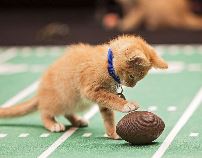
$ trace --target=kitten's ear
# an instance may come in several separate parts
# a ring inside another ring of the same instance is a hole
[[[168,68],[168,64],[159,56],[155,53],[157,52],[152,51],[150,54],[150,58],[152,58],[150,60],[152,64],[152,65],[154,68],[167,69]]]
[[[127,62],[128,62],[128,64],[135,66],[135,65],[142,66],[149,66],[149,64],[148,62],[144,57],[140,56],[132,56],[134,57],[130,57]]]

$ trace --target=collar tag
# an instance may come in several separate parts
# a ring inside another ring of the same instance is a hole
[[[119,91],[120,88],[122,90],[120,91],[122,92],[117,92],[117,94],[119,97],[124,99],[125,101],[126,99],[123,93],[123,89],[121,85],[119,84],[117,87],[117,91]]]

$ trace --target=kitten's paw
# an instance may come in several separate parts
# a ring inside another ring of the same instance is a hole
[[[65,126],[63,124],[59,123],[55,123],[51,128],[51,130],[50,128],[51,132],[60,132],[65,131]]]
[[[138,103],[134,102],[129,103],[125,104],[122,110],[122,112],[127,112],[125,113],[137,110],[139,107]]]
[[[72,125],[75,127],[87,127],[88,125],[88,121],[84,119],[78,119],[80,120],[76,120]]]
[[[121,138],[116,132],[112,134],[109,134],[111,133],[105,134],[105,137],[116,140],[121,140]]]

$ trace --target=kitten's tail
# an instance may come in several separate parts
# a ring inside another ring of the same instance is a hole
[[[26,114],[30,113],[37,110],[38,103],[38,99],[37,97],[33,97],[33,98],[25,102],[18,104],[17,105],[4,108],[0,108],[0,118],[13,117],[22,116]]]

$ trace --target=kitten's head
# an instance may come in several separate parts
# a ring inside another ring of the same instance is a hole
[[[114,56],[114,63],[116,72],[120,78],[122,84],[128,87],[134,87],[139,80],[143,79],[148,72],[152,67],[157,68],[163,69],[167,69],[168,67],[167,63],[160,57],[156,54],[155,50],[146,42],[141,38],[140,37],[130,36],[121,36],[109,42],[109,44],[111,49],[112,49]]]

